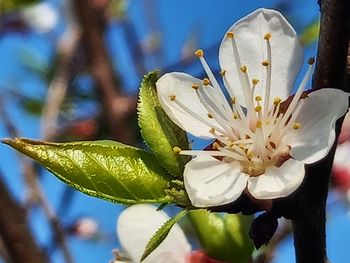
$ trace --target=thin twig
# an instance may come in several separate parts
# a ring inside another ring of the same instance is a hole
[[[30,161],[26,158],[21,155],[19,156],[26,187],[27,185],[27,196],[26,200],[31,204],[39,204],[51,225],[54,234],[58,244],[60,247],[67,263],[72,263],[74,262],[70,253],[67,245],[65,239],[65,233],[61,226],[59,219],[55,215],[54,211],[52,208],[40,186],[37,179],[38,178],[37,171],[34,166],[34,163]],[[19,133],[7,114],[3,107],[3,103],[0,103],[0,109],[1,117],[10,136],[14,137],[18,137]]]
[[[47,94],[46,101],[43,108],[41,121],[42,131],[42,136],[41,136],[43,140],[49,140],[54,137],[56,137],[54,133],[57,131],[57,122],[60,109],[63,103],[65,98],[68,85],[69,75],[69,65],[76,49],[80,35],[79,30],[75,27],[69,27],[64,34],[60,40],[58,44],[58,54],[59,60],[55,75],[49,86]]]
[[[132,130],[132,124],[131,120],[135,115],[137,98],[122,95],[122,90],[120,86],[120,82],[115,73],[105,46],[104,35],[107,23],[105,13],[109,1],[105,1],[105,5],[94,5],[94,1],[78,0],[74,1],[76,14],[79,20],[82,32],[82,39],[89,65],[90,71],[96,82],[96,85],[102,97],[102,101],[109,131],[114,139],[126,143],[133,144],[135,139]]]

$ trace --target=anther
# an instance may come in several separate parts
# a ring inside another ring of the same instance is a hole
[[[213,133],[215,133],[215,129],[213,128],[212,127],[209,131],[209,133],[215,134]]]
[[[269,143],[272,148],[275,149],[276,149],[276,144],[274,142],[270,141]]]
[[[253,85],[257,85],[259,81],[258,79],[252,79],[252,83]]]
[[[198,90],[199,89],[199,85],[195,84],[193,84],[192,87],[193,89]]]
[[[226,70],[221,70],[220,73],[220,74],[223,78],[226,74]]]
[[[236,104],[236,97],[232,97],[231,100],[232,103],[235,104]]]
[[[175,101],[176,99],[176,95],[170,95],[169,97],[171,101]]]
[[[194,53],[197,58],[203,57],[204,53],[202,49],[199,49],[194,52]]]
[[[256,101],[258,102],[262,100],[262,97],[260,96],[256,96],[255,98],[255,102]]]
[[[276,106],[282,101],[281,98],[277,97],[275,97],[274,100],[273,104]]]
[[[262,65],[265,66],[269,66],[269,64],[270,64],[268,60],[266,60],[262,62]]]
[[[311,65],[313,65],[315,62],[315,58],[314,57],[310,57],[308,60],[308,64]]]
[[[230,39],[234,38],[234,33],[232,32],[227,32],[226,37]]]
[[[221,146],[216,142],[215,141],[212,145],[213,150],[214,149],[217,149]]]
[[[292,128],[295,129],[299,129],[301,126],[301,124],[296,122],[292,124]]]
[[[181,152],[181,148],[176,146],[174,148],[173,146],[173,151],[175,154],[179,154]]]
[[[308,94],[305,92],[303,92],[300,97],[300,99],[303,99],[308,98]]]
[[[233,116],[234,119],[238,119],[239,117],[237,113],[235,112],[234,111]]]
[[[203,80],[203,84],[206,86],[210,84],[210,80],[208,78],[204,78]]]
[[[248,152],[247,152],[246,156],[248,156],[246,157],[250,159],[254,156],[252,151]]]
[[[209,113],[207,114],[208,118],[213,118],[213,115]]]
[[[245,66],[241,66],[240,69],[243,73],[246,73],[247,71],[247,67]]]
[[[256,128],[261,128],[262,126],[262,121],[260,120],[259,119],[256,123]]]
[[[262,109],[263,108],[259,105],[255,107],[255,111],[258,112],[260,112]]]
[[[270,33],[266,33],[264,37],[265,40],[270,40],[271,38],[271,34]]]

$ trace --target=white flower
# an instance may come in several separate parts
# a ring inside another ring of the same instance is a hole
[[[58,16],[57,12],[51,4],[43,2],[30,6],[26,8],[22,11],[22,15],[26,22],[32,27],[39,32],[44,33],[50,31],[57,25],[58,21]]]
[[[266,9],[258,9],[237,22],[229,29],[220,46],[219,55],[221,74],[225,89],[221,89],[206,61],[202,49],[195,52],[203,66],[208,78],[200,80],[189,75],[177,72],[166,74],[157,81],[157,88],[159,100],[167,115],[178,125],[186,131],[200,138],[216,140],[212,150],[182,150],[175,146],[174,151],[178,153],[197,156],[186,164],[184,175],[184,181],[186,189],[193,205],[199,207],[218,206],[235,201],[245,189],[256,199],[273,199],[287,196],[297,189],[303,180],[305,172],[304,164],[314,163],[327,155],[335,139],[335,121],[348,110],[348,94],[339,90],[331,89],[324,89],[307,94],[303,92],[312,72],[313,59],[309,59],[309,68],[290,104],[282,103],[290,94],[302,62],[302,50],[294,30],[279,12]],[[231,99],[226,99],[226,92]]]
[[[148,242],[154,234],[169,218],[163,211],[157,211],[155,206],[143,204],[139,204],[126,208],[120,215],[117,224],[117,233],[122,247],[132,262],[139,262],[142,255]],[[176,223],[170,231],[168,235],[162,243],[142,262],[145,263],[186,263],[186,256],[191,252],[191,247],[186,238],[181,228]],[[124,262],[122,261],[114,261],[117,262]]]

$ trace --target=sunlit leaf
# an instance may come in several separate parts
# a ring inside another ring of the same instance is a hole
[[[188,141],[186,133],[170,120],[162,108],[158,100],[155,85],[158,78],[158,72],[152,72],[145,76],[141,84],[138,107],[139,119],[139,125],[141,129],[141,134],[145,141],[160,161],[164,168],[172,174],[178,177],[182,176],[185,163],[189,160],[189,156],[182,156],[174,153],[173,148],[177,146],[184,149],[188,149]]]
[[[317,41],[319,33],[319,31],[320,23],[318,19],[314,21],[307,25],[303,31],[300,36],[300,42],[305,46],[307,46]]]
[[[40,2],[39,0],[0,0],[0,13],[10,11],[16,10],[26,6]]]
[[[72,142],[70,143],[53,143],[29,140],[30,139],[5,139],[3,142],[39,162],[61,180],[67,184],[86,194],[114,202],[126,204],[143,203],[164,203],[171,202],[171,198],[166,195],[165,190],[169,185],[170,181],[163,169],[155,160],[154,155],[143,150],[111,141]]]
[[[144,252],[141,258],[141,262],[142,261],[159,246],[169,233],[172,227],[184,216],[185,216],[188,211],[187,210],[183,210],[180,212],[174,217],[170,219],[161,226],[147,244]]]
[[[203,210],[194,210],[189,213],[189,216],[196,232],[201,245],[211,258],[227,262],[238,263],[243,263],[248,261],[253,251],[253,245],[248,236],[248,230],[253,217],[233,214],[226,214],[224,215]]]

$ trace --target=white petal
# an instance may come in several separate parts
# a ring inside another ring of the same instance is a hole
[[[333,166],[338,168],[342,168],[346,169],[350,171],[350,165],[349,167],[350,159],[350,141],[344,141],[346,142],[337,145],[336,152],[334,158],[334,162]]]
[[[264,37],[266,33],[270,33],[272,37],[270,38],[272,59],[271,68],[271,93],[270,98],[272,99],[277,96],[283,99],[287,97],[293,87],[296,76],[299,72],[303,57],[303,53],[295,31],[282,15],[277,11],[266,9],[258,9],[232,25],[228,32],[233,32],[234,36],[240,56],[242,66],[247,66],[250,79],[256,78],[260,80],[259,84],[257,85],[255,94],[263,97],[264,93],[266,77],[266,68],[262,66],[262,61],[267,60],[267,54],[266,41]],[[226,71],[226,75],[232,87],[240,87],[240,83],[238,74],[243,74],[237,71],[235,61],[232,49],[231,39],[226,38],[225,36],[221,44],[219,52],[219,60],[221,68]],[[236,88],[235,91],[241,105],[245,105],[242,89]]]
[[[241,195],[247,184],[248,176],[241,172],[239,163],[235,162],[227,163],[220,161],[210,156],[200,155],[195,158],[186,164],[184,172],[184,181],[186,190],[193,205],[197,207],[206,207],[224,205],[233,202]]]
[[[256,177],[250,177],[248,181],[248,190],[253,197],[257,199],[272,199],[284,197],[288,196],[292,193],[299,187],[303,180],[305,173],[304,163],[300,162],[293,159],[290,159],[285,162],[280,167],[272,166],[268,166],[264,174]]]
[[[133,261],[134,262],[139,262],[147,243],[154,234],[169,218],[163,211],[157,211],[154,206],[143,204],[139,204],[127,208],[119,216],[117,224],[117,233],[122,247],[128,254]],[[191,251],[191,247],[186,238],[181,228],[176,223],[173,227],[164,241],[160,244],[158,248],[151,253],[143,262],[148,263],[163,263],[167,262],[176,263],[184,263],[186,255]]]
[[[211,119],[207,117],[208,112],[201,103],[195,91],[192,87],[193,83],[200,86],[202,85],[202,81],[189,75],[184,73],[175,72],[163,75],[156,83],[159,101],[165,111],[171,120],[177,124],[181,128],[195,136],[205,139],[210,139],[214,138],[212,134],[209,131],[214,125],[209,126],[196,118],[192,115],[186,112],[173,101],[170,100],[170,96],[175,95],[177,100],[178,100],[197,114],[206,119],[208,122],[221,127],[214,119]]]
[[[38,31],[43,33],[47,32],[51,30],[55,27],[58,22],[59,17],[57,12],[51,4],[45,2],[41,2],[41,3],[30,6],[22,10],[21,12],[24,19],[28,24]]]
[[[327,155],[335,140],[335,124],[336,120],[345,114],[348,108],[348,100],[349,94],[337,89],[323,89],[310,93],[305,100],[304,105],[295,121],[301,123],[301,128],[291,131],[283,138],[283,142],[291,146],[291,155],[296,159],[305,163],[313,163],[323,158]]]

